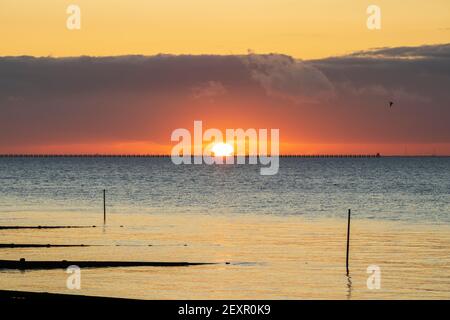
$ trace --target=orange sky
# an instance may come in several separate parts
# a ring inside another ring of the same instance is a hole
[[[368,59],[364,67],[368,71],[361,74],[360,58],[326,59],[312,63],[298,62],[284,56],[188,56],[55,59],[36,59],[30,58],[0,59],[0,69],[9,73],[6,84],[0,92],[0,153],[113,153],[168,154],[173,144],[170,139],[172,131],[178,128],[185,128],[192,132],[194,119],[204,121],[204,130],[215,127],[225,133],[225,129],[280,129],[280,152],[284,154],[309,154],[374,153],[404,155],[423,154],[450,154],[449,110],[447,89],[450,81],[444,68],[438,67],[426,77],[417,78],[413,76],[423,69],[423,59]],[[435,53],[448,49],[450,45],[426,48],[420,47],[406,50],[429,56],[426,63],[441,65],[443,60],[434,58]],[[396,102],[391,109],[387,103],[391,98]]]
[[[303,154],[380,153],[389,155],[450,154],[448,75],[449,49],[445,46],[422,46],[450,42],[450,2],[446,0],[420,1],[378,0],[382,15],[381,30],[368,30],[366,25],[368,1],[219,0],[215,1],[197,0],[112,1],[102,0],[53,1],[1,0],[0,5],[0,56],[76,57],[72,59],[16,59],[0,58],[0,71],[3,77],[0,95],[0,153],[122,153],[167,154],[171,151],[170,133],[178,127],[192,128],[193,120],[202,120],[208,127],[227,128],[280,128],[281,154]],[[68,4],[78,4],[81,10],[81,30],[66,29]],[[353,52],[370,48],[414,46],[411,51],[379,52],[373,56],[344,56]],[[79,56],[155,55],[159,52],[185,56],[137,58],[125,57],[107,60],[75,58]],[[285,56],[258,56],[267,52],[286,54],[306,61],[295,61]],[[386,107],[389,100],[396,100],[393,110]]]

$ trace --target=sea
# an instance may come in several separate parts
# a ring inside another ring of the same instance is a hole
[[[0,260],[83,261],[161,261],[212,262],[212,265],[181,267],[88,268],[81,270],[81,289],[72,289],[67,286],[68,273],[64,270],[0,270],[0,289],[150,299],[450,299],[450,157],[299,158],[281,156],[277,175],[261,176],[259,164],[176,165],[167,157],[0,157],[0,226],[77,225],[96,227],[83,229],[0,229],[0,244],[81,244],[94,246],[67,248],[0,248]],[[350,255],[350,273],[346,274],[346,242],[349,208],[351,212]],[[104,204],[106,209],[106,223],[104,223]]]

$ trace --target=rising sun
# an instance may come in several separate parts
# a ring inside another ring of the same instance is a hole
[[[215,143],[212,147],[212,149],[211,149],[215,157],[216,156],[230,156],[232,155],[234,151],[232,146],[226,143]]]

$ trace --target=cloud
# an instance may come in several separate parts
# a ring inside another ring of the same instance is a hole
[[[7,78],[0,78],[0,99],[10,96],[19,96],[23,91],[28,95],[38,96],[50,93],[54,95],[112,92],[122,91],[137,92],[144,90],[165,90],[190,91],[195,98],[219,96],[226,94],[226,85],[261,86],[267,94],[275,97],[297,101],[313,101],[332,96],[334,87],[321,72],[309,63],[294,59],[288,56],[276,54],[258,55],[251,52],[246,56],[180,55],[93,57],[52,58],[16,57],[8,57],[0,58],[0,70]]]
[[[250,71],[253,79],[260,83],[269,95],[293,100],[295,102],[316,102],[325,98],[329,98],[333,96],[334,90],[333,86],[323,73],[313,66],[300,60],[296,60],[288,56],[276,54],[260,55],[249,52],[249,55],[243,57],[243,60]]]
[[[18,95],[23,92],[29,95],[62,94],[96,93],[101,92],[121,91],[138,92],[142,90],[178,89],[189,90],[193,85],[219,78],[225,82],[240,83],[239,78],[245,78],[245,72],[239,59],[233,56],[193,56],[158,55],[150,56],[81,57],[65,58],[7,57],[0,58],[0,69],[2,76],[0,80],[0,97]],[[228,69],[220,67],[225,65]]]
[[[225,87],[220,82],[216,81],[208,81],[204,83],[203,83],[192,88],[192,94],[195,99],[201,99],[203,98],[212,99],[216,97],[224,95],[227,91]]]
[[[219,56],[213,55],[179,55],[51,58],[21,57],[0,57],[0,153],[6,150],[27,150],[34,146],[99,144],[106,146],[110,144],[121,145],[128,143],[143,145],[150,143],[162,145],[170,144],[170,134],[173,129],[191,125],[193,120],[203,120],[210,126],[269,128],[279,128],[282,139],[315,143],[450,143],[450,94],[450,45],[444,45],[374,49],[338,57],[304,61],[277,54],[260,55],[256,54]],[[396,102],[392,109],[385,107],[390,100]]]
[[[443,106],[448,104],[449,98],[446,89],[450,83],[450,44],[443,45],[412,47],[387,48],[377,49],[355,53],[350,55],[311,61],[313,65],[324,73],[331,82],[335,85],[340,96],[345,98],[347,94],[352,95],[356,93],[367,98],[367,104],[374,95],[385,98],[397,97],[409,103],[412,108],[414,104],[433,103]]]
[[[438,45],[428,45],[412,47],[398,47],[392,48],[388,47],[356,52],[348,56],[355,57],[368,57],[377,58],[412,59],[437,58],[441,58],[448,59],[450,55],[450,44],[442,44]]]

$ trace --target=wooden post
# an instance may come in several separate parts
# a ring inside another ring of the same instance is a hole
[[[103,201],[104,217],[104,224],[106,224],[106,191],[104,188],[103,193]]]
[[[348,212],[348,222],[347,235],[347,239],[346,256],[346,268],[347,276],[349,273],[349,250],[350,232],[350,225],[351,213],[351,209],[349,209]]]

